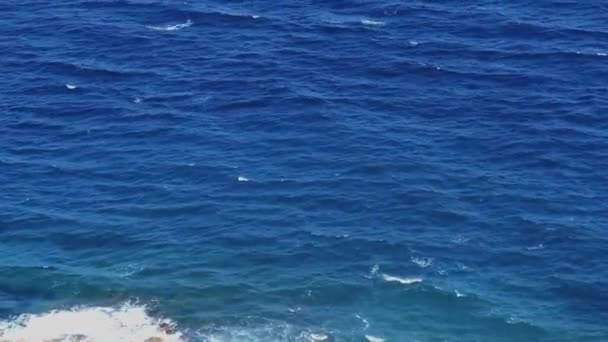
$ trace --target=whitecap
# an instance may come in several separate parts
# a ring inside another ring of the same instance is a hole
[[[68,84],[70,83],[66,84],[65,83],[66,88],[70,90],[78,89],[77,88],[77,86],[72,84]]]
[[[454,291],[456,295],[456,297],[466,297],[466,295],[462,293],[460,293],[457,289],[455,290]]]
[[[141,103],[142,101],[143,100],[139,97],[135,97],[133,100],[134,103]]]
[[[192,26],[193,23],[190,19],[183,23],[173,25],[157,26],[145,26],[149,29],[161,31],[174,31],[182,29],[188,27]]]
[[[369,342],[383,342],[386,340],[383,338],[370,335],[365,335],[366,340]]]
[[[355,317],[359,319],[364,325],[364,330],[366,330],[368,329],[370,325],[368,321],[365,318],[358,314],[356,314]]]
[[[329,337],[328,335],[321,333],[312,333],[309,335],[311,341],[328,341]]]
[[[521,318],[515,315],[510,315],[506,322],[509,324],[513,324],[524,323],[526,322]]]
[[[239,341],[260,342],[281,341],[314,342],[333,341],[333,336],[329,333],[318,330],[301,329],[293,325],[281,322],[270,322],[260,326],[237,327],[233,326],[220,327],[211,325],[201,329],[196,333],[197,337],[196,341],[205,342],[218,342]]]
[[[433,258],[425,257],[411,257],[411,261],[419,266],[419,267],[424,268],[425,268],[431,265],[432,264],[434,259]]]
[[[599,56],[604,57],[608,56],[608,53],[604,52],[597,52],[596,55]]]
[[[408,42],[410,46],[415,46],[419,45],[419,42],[412,40]]]
[[[373,275],[377,274],[379,270],[379,265],[377,264],[375,264],[371,267],[370,272]]]
[[[382,274],[382,279],[388,282],[398,282],[402,284],[407,285],[422,282],[423,280],[422,278],[418,277],[410,277],[412,278],[404,277],[399,277],[386,274]]]
[[[544,247],[543,243],[539,243],[538,245],[532,246],[527,247],[526,249],[530,251],[539,250],[543,249]]]
[[[224,15],[233,17],[246,18],[257,19],[261,17],[258,15],[251,14],[245,13],[239,11],[235,11],[224,9],[218,9],[217,13]]]
[[[258,15],[247,14],[241,13],[232,13],[226,12],[223,14],[235,17],[248,18],[254,19],[258,19],[261,17]]]
[[[362,21],[361,19],[361,24],[371,26],[381,26],[385,24],[385,23],[381,21],[377,21],[368,19],[363,19]]]
[[[158,340],[165,342],[185,342],[181,333],[175,329],[175,325],[172,321],[153,318],[147,314],[145,306],[126,304],[119,308],[104,307],[78,307],[68,310],[60,310],[39,314],[24,314],[10,320],[0,321],[0,340],[17,341],[75,341],[98,342],[113,341],[136,342]]]
[[[364,276],[366,278],[371,279],[377,275],[379,271],[379,266],[378,264],[374,264],[370,269],[369,274]]]
[[[249,179],[246,177],[242,176],[238,176],[237,179],[240,182],[249,182]]]

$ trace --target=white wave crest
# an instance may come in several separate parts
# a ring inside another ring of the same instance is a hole
[[[68,310],[54,311],[41,314],[26,314],[4,321],[0,321],[0,341],[11,341],[37,342],[41,341],[68,342],[76,341],[83,342],[106,342],[110,341],[121,342],[184,342],[182,334],[175,329],[175,325],[172,321],[153,318],[147,314],[145,306],[126,304],[119,308],[103,307],[79,307]]]
[[[359,319],[364,325],[364,330],[366,330],[368,329],[370,325],[367,319],[358,314],[356,314],[355,317]]]
[[[419,277],[415,277],[407,278],[399,277],[386,274],[382,274],[382,278],[384,281],[391,282],[398,282],[402,284],[407,285],[417,283],[419,283],[423,281],[423,279]]]
[[[333,341],[334,337],[328,332],[315,330],[301,329],[289,324],[285,323],[274,322],[269,324],[255,327],[224,327],[210,326],[197,332],[197,341],[204,342],[278,342],[282,341],[303,342],[326,342]]]
[[[531,251],[540,250],[544,249],[544,247],[543,243],[539,243],[539,244],[532,246],[526,247],[527,250]]]
[[[146,28],[159,31],[174,31],[182,29],[188,27],[192,26],[193,22],[190,20],[188,20],[184,23],[177,24],[173,25],[157,26],[146,26]]]
[[[379,266],[378,264],[374,264],[370,269],[369,274],[363,276],[366,277],[364,278],[371,279],[377,277],[379,270]]]
[[[377,274],[379,270],[379,266],[378,264],[374,264],[371,268],[370,270],[370,274],[372,275],[376,275]]]
[[[362,21],[361,19],[361,24],[371,26],[381,26],[385,24],[385,23],[381,21],[377,21],[368,19],[363,19]]]
[[[237,179],[240,182],[247,182],[250,180],[246,177],[242,176],[238,176]]]
[[[289,311],[287,312],[294,313],[299,312],[301,311],[301,307],[297,307],[295,308],[290,308],[286,309]]]
[[[383,338],[370,335],[365,335],[366,340],[369,342],[383,342],[386,340]]]
[[[329,336],[325,334],[321,333],[312,333],[308,336],[310,336],[311,341],[327,341],[329,338]]]
[[[413,257],[412,256],[411,261],[419,266],[419,267],[424,268],[428,267],[429,266],[433,263],[433,258],[425,257]]]

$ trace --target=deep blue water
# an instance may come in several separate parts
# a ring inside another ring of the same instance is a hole
[[[144,306],[151,317],[172,319],[188,341],[307,341],[325,337],[334,341],[366,341],[365,334],[392,341],[608,341],[608,3],[601,1],[312,1],[163,1],[5,0],[0,5],[0,319],[5,325],[24,313],[38,314],[80,306],[117,308],[127,303]]]

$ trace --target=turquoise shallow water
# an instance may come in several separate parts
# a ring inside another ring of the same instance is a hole
[[[171,341],[476,341],[608,341],[607,197],[608,191],[608,86],[608,8],[602,1],[572,2],[543,0],[534,2],[454,1],[415,2],[339,1],[234,2],[108,1],[1,2],[0,167],[0,339],[69,339],[83,334],[93,341],[142,341],[154,334]]]

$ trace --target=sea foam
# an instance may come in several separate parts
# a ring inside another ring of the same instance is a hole
[[[175,329],[173,321],[153,318],[147,314],[145,306],[126,304],[118,308],[104,307],[79,307],[68,310],[54,311],[41,314],[24,314],[5,321],[0,321],[0,341],[19,341],[30,342],[49,341],[66,342],[70,341],[95,342],[119,341],[124,342],[181,342],[185,341],[181,333]]]
[[[422,278],[418,277],[413,277],[409,278],[405,277],[399,277],[386,274],[382,274],[382,279],[388,282],[398,282],[402,284],[407,285],[422,282],[423,280]]]
[[[370,335],[365,335],[366,340],[369,342],[383,342],[386,340],[383,338]]]
[[[269,322],[261,326],[235,327],[227,327],[209,326],[196,332],[196,342],[281,342],[285,341],[300,342],[328,342],[335,341],[335,338],[328,332],[316,330],[301,329],[292,325],[282,322]]]
[[[428,266],[432,265],[433,261],[433,258],[425,257],[411,257],[411,261],[419,266],[419,267],[424,268],[428,267]]]
[[[193,24],[191,20],[188,20],[184,23],[177,24],[173,25],[157,26],[145,26],[149,29],[160,31],[174,31],[189,27]]]
[[[373,20],[367,19],[363,19],[362,21],[361,19],[361,24],[369,26],[380,26],[384,25],[384,22],[380,21]]]
[[[364,325],[364,330],[366,330],[368,329],[370,325],[367,319],[358,314],[356,314],[355,317],[359,319]]]

